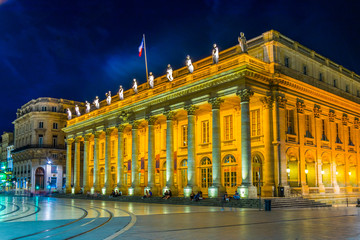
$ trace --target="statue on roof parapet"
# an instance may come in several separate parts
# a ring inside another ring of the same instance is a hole
[[[218,48],[216,44],[213,44],[213,48],[212,53],[213,64],[217,64],[219,61],[219,52]]]
[[[124,90],[122,86],[123,85],[120,85],[118,93],[120,101],[121,100],[125,99],[124,98],[124,93],[123,95]]]
[[[173,71],[170,64],[168,64],[167,69],[167,77],[169,81],[173,81]]]
[[[100,107],[99,99],[97,95],[95,99],[93,102],[94,106],[95,104],[96,109],[99,109]]]
[[[75,105],[75,111],[77,116],[79,117],[81,115],[80,110],[78,105]]]
[[[151,71],[148,78],[148,81],[150,88],[154,88],[154,77]]]
[[[185,63],[186,61],[186,66],[187,66],[190,73],[193,73],[194,69],[194,66],[192,65],[192,61],[189,55],[187,55],[186,59]]]
[[[106,95],[106,99],[107,105],[110,105],[111,103],[111,91],[109,91],[109,92],[104,95]]]
[[[247,53],[247,41],[245,36],[243,32],[240,32],[240,37],[238,37],[238,41],[241,49],[242,51],[242,53]]]
[[[70,109],[68,107],[67,109],[67,116],[68,120],[71,120],[72,118],[72,114]]]
[[[137,90],[138,85],[137,87],[137,82],[135,78],[133,80],[133,86],[132,87],[136,95],[138,92],[138,88]]]
[[[91,109],[91,106],[89,102],[87,101],[85,101],[86,111],[85,109],[86,113],[89,113]]]

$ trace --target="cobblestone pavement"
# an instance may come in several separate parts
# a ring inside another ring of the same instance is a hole
[[[23,197],[14,197],[0,196],[0,239],[97,239],[248,239],[360,239],[360,223],[359,210],[354,207],[341,207],[310,209],[279,209],[267,212],[251,209],[235,209],[214,207],[135,203],[89,200],[60,199],[36,197],[31,198]]]

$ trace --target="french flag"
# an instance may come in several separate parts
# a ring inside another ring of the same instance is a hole
[[[141,57],[144,46],[144,37],[143,37],[140,45],[138,49],[139,51],[139,57]]]

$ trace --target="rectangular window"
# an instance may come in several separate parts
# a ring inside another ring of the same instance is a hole
[[[354,146],[353,142],[352,141],[352,136],[351,131],[352,133],[351,128],[349,125],[348,129],[349,143],[350,146]]]
[[[46,106],[42,106],[42,111],[46,111],[47,109],[47,107]]]
[[[341,135],[339,127],[339,124],[337,123],[335,124],[336,128],[336,143],[342,144],[340,143],[342,143],[341,140]]]
[[[38,126],[40,126],[38,127],[42,129],[44,125],[45,124],[41,121],[40,121]]]
[[[188,130],[187,125],[182,125],[181,128],[181,146],[185,147],[186,146],[187,146]]]
[[[58,129],[58,123],[53,123],[53,129]]]
[[[201,137],[201,143],[209,143],[209,121],[207,120],[203,121],[201,123],[202,128],[200,129],[202,130]]]
[[[224,117],[224,140],[232,140],[233,138],[233,116],[231,115],[229,115]]]
[[[39,136],[38,134],[38,139],[39,141],[38,142],[41,147],[43,143],[43,136],[41,133]]]
[[[333,86],[336,87],[337,87],[337,80],[335,78],[333,81]]]
[[[57,112],[57,107],[53,106],[52,108],[52,112]]]
[[[58,141],[58,136],[57,135],[53,135],[52,142],[53,147],[57,147]]]
[[[288,67],[289,69],[290,65],[289,57],[285,57],[284,59],[284,63],[285,67]]]
[[[295,134],[294,127],[294,110],[286,110],[286,117],[287,129],[287,133],[290,134]]]
[[[360,90],[357,90],[357,97],[360,97]]]
[[[303,74],[306,75],[307,75],[308,71],[307,73],[307,66],[305,65],[303,65]]]
[[[349,93],[350,89],[349,91],[349,85],[347,83],[345,91]]]
[[[256,110],[250,111],[251,130],[251,136],[260,136],[261,134],[261,130],[260,113],[260,109],[258,109]]]
[[[325,119],[322,119],[322,136],[321,140],[326,141],[328,141],[327,136],[327,125]]]
[[[309,115],[305,115],[305,137],[312,138],[312,127],[311,116]]]
[[[52,156],[53,159],[57,159],[58,155],[53,153]]]
[[[51,181],[50,184],[51,188],[56,188],[57,182],[57,177],[51,177]]]
[[[319,73],[319,81],[323,81],[323,74],[321,73]]]

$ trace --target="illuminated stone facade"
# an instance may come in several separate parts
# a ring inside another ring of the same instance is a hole
[[[15,193],[22,194],[26,191],[36,192],[34,190],[45,191],[49,191],[50,184],[53,191],[61,191],[63,187],[63,168],[65,164],[66,153],[65,146],[65,134],[62,130],[66,125],[67,117],[65,111],[66,107],[74,109],[75,104],[83,105],[85,104],[63,99],[47,98],[40,98],[30,101],[17,110],[17,117],[14,123],[14,149],[12,153],[13,157],[13,174],[15,178]]]
[[[113,95],[111,106],[102,101],[100,108],[68,121],[68,125],[64,130],[67,136],[67,192],[80,192],[81,186],[86,193],[90,190],[109,193],[116,187],[126,194],[142,195],[145,188],[151,188],[155,194],[160,194],[165,189],[171,189],[174,194],[185,195],[201,190],[205,195],[216,196],[226,191],[232,195],[237,189],[243,197],[254,198],[259,192],[260,183],[262,196],[279,196],[283,193],[287,196],[314,194],[359,192],[359,167],[360,151],[359,120],[360,114],[360,77],[354,73],[275,31],[270,31],[248,41],[248,53],[241,53],[239,45],[220,52],[219,62],[214,65],[210,56],[193,63],[194,73],[189,73],[187,66],[173,71],[174,80],[170,83],[165,76],[157,77],[153,89],[147,83],[139,85],[137,94],[131,89],[124,92],[124,101]],[[83,145],[84,153],[79,154]]]

